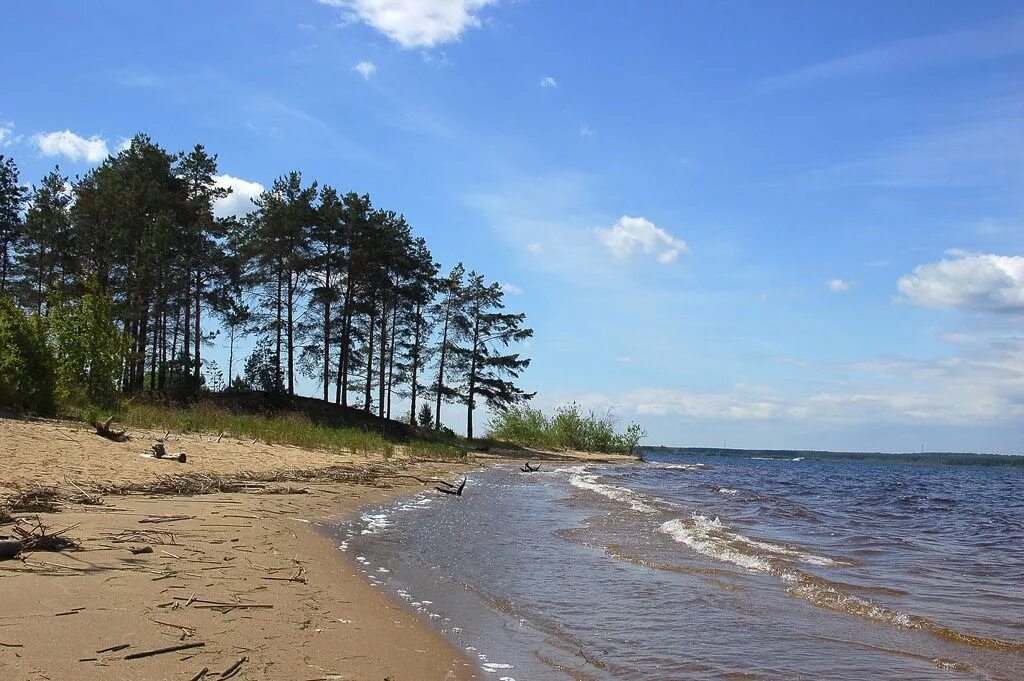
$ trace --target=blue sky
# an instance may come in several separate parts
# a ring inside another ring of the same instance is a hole
[[[976,450],[1024,454],[1024,11],[1017,2],[557,2],[494,0],[298,0],[238,3],[16,3],[5,10],[7,66],[0,94],[0,152],[14,157],[31,183],[58,162],[66,173],[83,173],[138,130],[174,151],[201,142],[218,155],[224,183],[237,190],[221,211],[238,211],[252,193],[291,168],[340,188],[369,192],[377,204],[403,212],[446,267],[459,260],[506,285],[508,306],[525,311],[537,335],[526,351],[534,360],[523,381],[544,408],[572,400],[645,424],[651,443],[887,450]]]

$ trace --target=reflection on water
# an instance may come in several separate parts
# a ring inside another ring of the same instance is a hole
[[[567,466],[534,472],[501,466],[471,475],[463,498],[427,494],[367,512],[356,522],[335,528],[339,547],[353,555],[372,582],[393,592],[479,661],[482,679],[840,679],[1019,678],[1024,658],[1024,474],[1015,470],[708,459],[700,463],[666,457],[665,461],[618,467]]]

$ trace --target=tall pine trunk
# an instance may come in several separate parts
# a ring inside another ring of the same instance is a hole
[[[331,297],[332,293],[330,264],[331,254],[330,244],[328,243],[326,250],[325,280],[324,285],[325,292],[324,301],[323,334],[323,400],[328,403],[329,399],[331,332]]]
[[[444,324],[440,348],[440,354],[436,392],[435,426],[435,430],[440,430],[441,426],[441,413],[442,393],[444,385],[444,373],[447,349],[447,344],[448,328],[450,312],[450,300],[446,307],[445,319]]]
[[[294,287],[293,274],[290,269],[287,273],[287,331],[286,335],[288,358],[288,395],[294,395],[294,319],[293,313],[294,309]]]
[[[195,295],[194,299],[195,303],[194,326],[194,376],[196,380],[196,388],[201,375],[201,311],[202,281],[200,271],[197,267],[195,282]]]
[[[371,313],[369,323],[369,328],[368,351],[366,361],[366,378],[364,390],[364,411],[371,412],[373,369],[374,347],[374,335],[376,324],[376,306],[371,304]]]
[[[479,305],[475,308],[474,331],[473,341],[471,347],[471,360],[468,385],[467,406],[467,439],[473,440],[473,424],[474,400],[476,381],[478,349],[480,330],[480,310]]]
[[[417,422],[417,413],[416,409],[418,392],[418,371],[420,347],[421,325],[421,303],[416,303],[414,341],[412,352],[411,391],[411,398],[410,421],[414,426]]]

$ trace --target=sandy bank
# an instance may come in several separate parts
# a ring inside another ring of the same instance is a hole
[[[234,678],[263,679],[470,679],[475,668],[437,633],[365,581],[329,542],[315,533],[305,519],[337,516],[415,488],[412,479],[378,478],[361,484],[304,482],[268,486],[306,489],[306,494],[237,493],[190,496],[102,495],[102,505],[87,505],[61,499],[58,512],[37,514],[43,523],[79,541],[81,551],[55,553],[37,552],[0,563],[0,677],[7,679],[162,679],[185,681],[207,668],[212,679],[245,657]],[[189,453],[186,465],[141,457],[160,433],[136,432],[132,442],[116,444],[65,424],[0,420],[0,499],[18,486],[42,484],[58,487],[66,497],[104,486],[143,482],[168,474],[248,472],[323,466],[383,467],[400,474],[450,478],[465,465],[423,464],[330,454],[222,438],[172,437],[167,449]],[[189,643],[205,645],[133,660],[125,655]],[[150,547],[153,553],[132,554],[132,550]],[[125,645],[120,651],[96,652]]]

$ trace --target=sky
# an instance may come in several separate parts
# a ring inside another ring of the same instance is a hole
[[[345,190],[370,193],[376,205],[402,212],[445,269],[460,261],[504,286],[508,309],[525,312],[536,336],[522,351],[533,359],[521,382],[544,410],[571,402],[645,426],[648,444],[766,448],[1024,453],[1024,11],[1019,2],[740,2],[513,0],[318,0],[146,3],[36,1],[4,8],[6,67],[0,89],[0,153],[16,158],[25,182],[37,182],[56,162],[69,175],[85,173],[140,130],[172,152],[201,143],[219,156],[221,183],[236,190],[217,211],[244,212],[252,196],[290,169]],[[447,420],[458,428],[462,410],[449,406]]]

